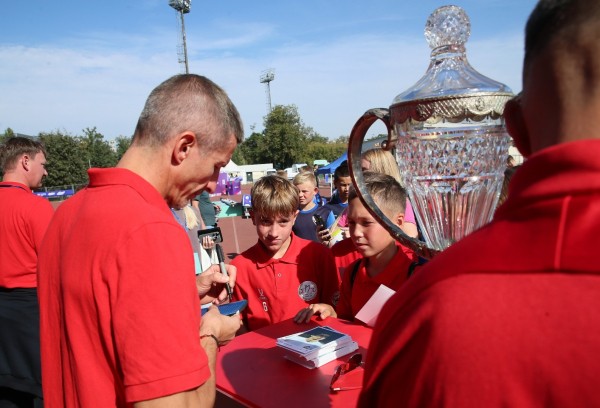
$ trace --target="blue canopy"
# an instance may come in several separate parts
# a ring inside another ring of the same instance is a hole
[[[317,175],[324,174],[333,174],[339,165],[345,160],[347,160],[347,152],[344,153],[344,154],[328,165],[323,167],[319,168],[316,172]]]

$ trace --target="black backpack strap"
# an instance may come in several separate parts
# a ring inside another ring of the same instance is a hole
[[[362,258],[357,260],[352,264],[352,268],[350,278],[350,289],[352,289],[358,270],[359,270],[362,259]]]
[[[420,257],[419,257],[417,261],[411,263],[411,264],[408,269],[407,278],[410,278],[414,273],[417,267],[424,265],[428,260],[424,258]]]

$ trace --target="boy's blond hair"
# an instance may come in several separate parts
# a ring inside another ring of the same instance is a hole
[[[293,182],[295,186],[306,183],[310,183],[312,186],[316,187],[316,179],[313,173],[311,172],[300,172],[294,177]]]
[[[283,215],[287,216],[296,212],[299,206],[299,197],[297,188],[287,179],[276,175],[270,175],[261,178],[255,183],[251,190],[251,199],[253,212],[265,217],[272,218]]]
[[[369,171],[365,171],[363,180],[367,191],[371,196],[375,202],[388,217],[395,216],[400,213],[404,214],[406,207],[406,200],[407,198],[405,189],[396,181],[394,177],[381,173]],[[357,192],[353,184],[349,192],[349,202],[355,198],[358,198]]]

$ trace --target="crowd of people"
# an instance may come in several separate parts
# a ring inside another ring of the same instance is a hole
[[[491,222],[422,265],[412,250],[395,241],[362,204],[345,163],[336,168],[333,181],[337,193],[326,202],[318,193],[318,181],[310,168],[290,180],[279,175],[267,175],[253,184],[251,217],[258,241],[223,268],[210,264],[199,268],[196,254],[213,243],[196,239],[198,231],[214,225],[216,220],[202,218],[202,209],[215,216],[215,208],[205,195],[215,190],[219,170],[227,164],[244,135],[239,113],[224,91],[206,77],[190,74],[171,77],[152,90],[139,117],[131,146],[114,169],[89,169],[89,186],[61,204],[55,212],[49,202],[32,194],[46,174],[46,151],[39,141],[13,136],[0,147],[0,340],[0,407],[163,407],[212,406],[215,401],[216,352],[239,334],[290,319],[302,324],[312,319],[352,319],[382,284],[397,292],[381,310],[368,351],[359,407],[424,406],[598,406],[600,399],[594,385],[600,373],[600,310],[600,263],[592,251],[599,228],[598,208],[600,165],[594,149],[600,149],[596,127],[600,119],[600,1],[568,0],[539,0],[526,25],[523,91],[505,105],[507,129],[527,161],[516,168],[509,157],[501,204]],[[364,186],[383,213],[409,236],[418,237],[420,231],[392,155],[380,148],[363,153]],[[233,299],[249,301],[241,315],[222,316],[215,305],[229,301],[227,287],[233,288]],[[201,317],[200,305],[212,305]]]

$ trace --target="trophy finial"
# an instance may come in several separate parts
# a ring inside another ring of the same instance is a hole
[[[452,5],[448,5],[436,9],[429,17],[425,26],[425,37],[431,49],[435,49],[447,46],[463,46],[467,42],[470,35],[470,19],[464,10],[460,7]]]

